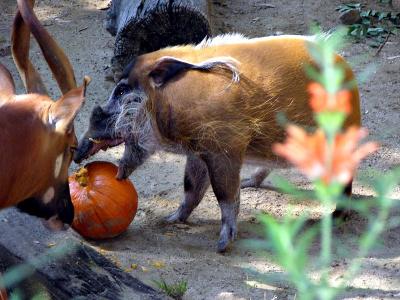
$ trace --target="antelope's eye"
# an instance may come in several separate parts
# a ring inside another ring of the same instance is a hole
[[[73,153],[77,150],[77,146],[73,145],[71,146],[70,147],[70,152]]]

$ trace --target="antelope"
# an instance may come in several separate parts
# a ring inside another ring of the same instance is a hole
[[[0,63],[0,209],[13,206],[24,212],[44,219],[46,224],[52,229],[63,229],[65,224],[71,224],[74,216],[74,211],[69,192],[68,177],[68,168],[72,159],[73,152],[77,145],[77,139],[74,132],[73,122],[76,115],[84,102],[85,91],[90,79],[86,76],[81,87],[77,87],[72,67],[66,55],[40,23],[33,11],[34,0],[17,0],[18,8],[13,24],[11,37],[13,58],[27,93],[22,95],[16,95],[14,82],[10,72]],[[48,96],[42,79],[29,58],[30,33],[35,37],[63,95],[56,103]]]
[[[308,104],[307,86],[312,80],[306,75],[305,66],[315,64],[308,50],[308,43],[313,43],[312,37],[294,36],[283,36],[248,39],[240,35],[232,34],[205,40],[198,45],[170,47],[136,57],[125,69],[121,78],[105,105],[95,107],[92,112],[88,129],[79,143],[73,159],[78,162],[102,150],[125,142],[125,151],[119,164],[118,179],[126,178],[152,154],[159,149],[187,155],[187,159],[184,177],[184,199],[177,211],[167,218],[167,222],[185,222],[200,202],[210,184],[218,201],[221,211],[222,224],[217,248],[219,252],[224,252],[237,233],[237,218],[240,202],[240,188],[260,185],[271,169],[286,164],[272,152],[271,147],[274,143],[284,141],[285,129],[277,120],[276,113],[283,113],[290,122],[308,127],[315,126],[312,112]],[[360,108],[358,87],[353,84],[351,101],[353,109],[346,122],[346,126],[360,125]],[[261,167],[252,177],[241,182],[240,171],[243,163],[250,163]],[[336,60],[345,67],[347,83],[354,81],[353,72],[343,58],[337,55]],[[347,193],[351,192],[351,184],[346,189]]]

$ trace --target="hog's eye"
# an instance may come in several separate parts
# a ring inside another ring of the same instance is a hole
[[[131,87],[129,85],[125,84],[120,84],[116,89],[114,93],[115,93],[116,96],[121,96],[131,91]]]

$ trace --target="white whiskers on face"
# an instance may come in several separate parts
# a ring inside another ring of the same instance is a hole
[[[138,145],[147,150],[151,149],[154,142],[154,135],[152,129],[150,116],[146,109],[146,103],[148,99],[147,95],[141,91],[135,90],[135,91],[125,96],[122,100],[119,107],[120,111],[115,121],[115,131],[117,134],[125,139],[134,139],[138,144]]]
[[[51,188],[48,188],[44,194],[42,199],[44,204],[47,204],[52,201],[55,195],[55,191],[54,187],[49,187]]]

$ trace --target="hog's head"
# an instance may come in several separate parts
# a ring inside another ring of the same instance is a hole
[[[123,157],[120,161],[117,178],[120,179],[127,178],[134,170],[138,166],[142,164],[144,159],[148,156],[149,149],[144,149],[141,144],[143,133],[143,124],[145,117],[144,102],[146,98],[143,91],[137,83],[133,84],[129,83],[129,73],[134,63],[133,61],[125,70],[120,80],[112,92],[107,102],[102,106],[96,106],[93,110],[90,117],[88,129],[79,141],[78,148],[74,155],[74,161],[78,163],[100,151],[125,143],[125,149]]]

